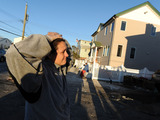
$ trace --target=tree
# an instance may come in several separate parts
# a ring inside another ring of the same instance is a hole
[[[77,53],[73,51],[73,59],[77,59],[81,57],[77,54]]]

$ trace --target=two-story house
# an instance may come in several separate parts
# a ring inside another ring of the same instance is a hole
[[[77,49],[78,47],[77,53],[80,57],[81,59],[85,59],[89,57],[90,47],[90,45],[91,41],[82,40],[78,40],[77,45]]]
[[[139,5],[114,15],[108,21],[104,23],[100,23],[99,27],[98,28],[92,35],[92,53],[91,55],[94,57],[94,55],[98,56],[101,58],[98,64],[111,66],[115,67],[123,65],[128,68],[141,69],[145,68],[146,67],[150,70],[154,70],[160,69],[160,57],[159,53],[160,49],[160,16],[160,12],[148,2],[146,2]],[[93,44],[97,42],[101,42],[101,46],[95,46],[97,45]]]
[[[5,38],[0,38],[0,49],[8,49],[12,43],[9,39]]]

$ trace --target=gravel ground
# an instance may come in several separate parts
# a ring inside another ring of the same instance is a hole
[[[151,91],[146,90],[138,88],[129,88],[125,87],[121,84],[117,83],[113,83],[111,84],[107,82],[88,79],[82,79],[79,77],[77,69],[73,69],[67,74],[68,87],[71,106],[71,120],[160,120],[160,95]],[[7,72],[0,72],[0,120],[9,120],[13,119],[18,120],[23,120],[24,116],[24,100],[20,94],[16,87],[12,81],[7,80],[8,76],[9,76]]]

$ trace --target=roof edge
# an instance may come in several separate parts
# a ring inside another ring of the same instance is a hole
[[[141,4],[134,7],[128,9],[116,14],[117,17],[118,15],[118,17],[129,12],[141,7],[145,5],[149,5],[160,17],[160,12],[148,1],[146,2],[145,2]]]

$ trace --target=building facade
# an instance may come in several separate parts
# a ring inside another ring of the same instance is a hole
[[[12,43],[9,39],[5,38],[0,38],[0,49],[8,49]]]
[[[89,56],[90,49],[90,45],[91,41],[82,40],[78,40],[77,45],[77,49],[78,47],[77,53],[80,57],[82,59],[88,58]]]
[[[146,2],[139,5],[119,13],[110,18],[106,23],[101,23],[98,28],[92,35],[93,39],[92,40],[93,44],[96,41],[100,42],[103,45],[99,47],[93,46],[92,47],[93,54],[96,50],[96,56],[100,57],[100,59],[99,64],[104,65],[112,66],[115,67],[123,65],[128,68],[138,69],[142,69],[146,67],[150,70],[155,70],[160,69],[160,63],[159,65],[160,57],[158,54],[159,49],[160,50],[160,17],[160,13],[148,2]],[[94,54],[91,55],[94,57]]]

